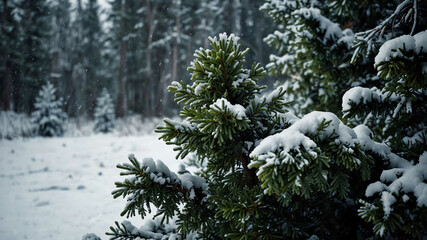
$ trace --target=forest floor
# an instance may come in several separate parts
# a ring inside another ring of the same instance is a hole
[[[126,203],[125,198],[113,199],[111,193],[115,188],[114,182],[124,180],[119,176],[120,170],[116,168],[116,164],[128,162],[127,157],[129,153],[133,153],[141,162],[144,157],[151,157],[155,160],[160,159],[166,163],[171,170],[177,171],[182,161],[175,160],[173,148],[158,139],[159,135],[154,134],[135,137],[122,137],[100,134],[83,137],[43,138],[39,137],[35,138],[10,140],[0,140],[0,239],[14,240],[21,239],[47,240],[51,239],[72,240],[81,239],[85,233],[94,233],[104,239],[109,239],[105,234],[116,220],[120,222],[125,218],[119,216]],[[129,220],[137,226],[143,223],[140,217],[135,217]]]

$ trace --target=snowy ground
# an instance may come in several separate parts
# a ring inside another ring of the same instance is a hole
[[[111,193],[114,189],[114,182],[124,178],[119,176],[119,171],[115,166],[119,163],[127,162],[128,153],[133,153],[140,161],[145,157],[161,159],[168,165],[170,169],[176,171],[181,161],[175,160],[172,146],[168,146],[161,141],[157,140],[158,135],[150,135],[135,137],[119,137],[111,135],[96,135],[84,137],[44,138],[19,139],[10,141],[0,139],[0,238],[9,240],[22,239],[46,240],[51,239],[71,240],[80,239],[86,233],[95,233],[103,239],[109,239],[104,234],[115,221],[121,221],[120,213],[126,204],[124,199],[113,199]],[[142,220],[135,218],[131,220],[136,225],[142,224]]]

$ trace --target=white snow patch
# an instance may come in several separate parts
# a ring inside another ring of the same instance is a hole
[[[126,203],[123,198],[113,199],[111,192],[116,189],[114,183],[125,178],[119,175],[122,170],[115,168],[118,163],[128,162],[127,155],[132,152],[139,157],[149,156],[155,159],[162,159],[167,166],[173,171],[178,171],[180,162],[174,159],[175,153],[172,147],[157,139],[159,135],[130,136],[122,137],[111,134],[100,134],[83,137],[43,138],[39,137],[27,139],[0,140],[0,234],[2,239],[14,240],[23,239],[68,240],[81,239],[86,233],[93,233],[104,239],[110,238],[104,234],[116,220],[120,222],[127,218],[119,216]],[[129,220],[138,226],[144,225],[142,219],[138,216]],[[154,213],[146,217],[151,218]]]
[[[224,98],[219,98],[221,99],[218,99],[212,104],[210,106],[211,109],[216,109],[219,111],[225,111],[225,108],[229,110],[236,118],[236,119],[241,120],[245,118],[246,118],[245,109],[244,107],[239,104],[231,104],[228,100]]]

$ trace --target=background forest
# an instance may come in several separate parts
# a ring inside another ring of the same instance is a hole
[[[196,48],[208,46],[207,37],[223,32],[232,32],[239,36],[244,36],[242,44],[252,49],[249,60],[267,63],[270,52],[262,40],[267,33],[272,31],[272,20],[258,10],[263,1],[210,0],[192,1],[170,0],[113,0],[99,3],[97,0],[77,1],[63,0],[52,1],[38,0],[25,1],[17,0],[5,0],[0,3],[0,40],[0,84],[1,94],[0,109],[28,113],[34,110],[35,97],[43,85],[49,80],[57,89],[57,94],[64,98],[64,110],[69,117],[83,116],[92,118],[97,98],[105,86],[111,95],[116,106],[116,115],[120,117],[136,113],[146,117],[177,114],[176,106],[167,92],[167,86],[173,81],[188,79],[187,67]]]

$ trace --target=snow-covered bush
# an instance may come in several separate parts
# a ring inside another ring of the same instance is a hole
[[[107,133],[112,131],[115,127],[115,110],[114,106],[113,101],[106,88],[104,88],[101,94],[97,99],[97,104],[94,113],[94,119],[95,123],[94,130],[96,132],[100,132]]]
[[[56,90],[52,84],[49,82],[43,86],[39,93],[39,97],[36,97],[36,101],[34,105],[35,110],[31,113],[31,120],[35,127],[35,131],[37,135],[50,137],[55,136],[62,136],[64,133],[64,127],[65,121],[67,117],[62,108],[63,105],[62,98],[57,99],[55,95]]]
[[[0,139],[12,139],[18,137],[29,137],[33,135],[33,126],[30,119],[26,114],[20,113],[16,113],[12,111],[0,111]]]

